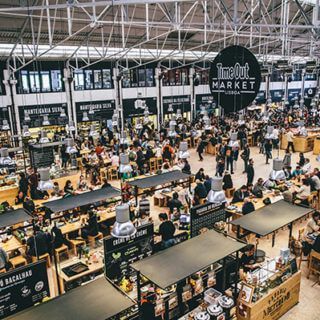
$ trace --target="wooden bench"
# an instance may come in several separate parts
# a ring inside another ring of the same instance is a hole
[[[57,248],[54,249],[55,255],[56,258],[58,263],[60,262],[60,255],[63,254],[67,254],[65,255],[69,258],[68,248],[67,245],[63,244],[61,247]]]
[[[37,257],[33,256],[32,257],[32,262],[37,262],[39,260],[46,260],[48,269],[51,265],[51,259],[49,254],[47,253],[42,255],[41,256],[40,254],[39,259]]]
[[[14,257],[10,259],[9,260],[13,267],[13,268],[17,268],[18,267],[27,265],[27,259],[20,255],[15,257]]]

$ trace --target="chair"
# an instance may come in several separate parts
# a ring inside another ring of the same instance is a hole
[[[320,261],[320,253],[316,252],[315,250],[311,250],[308,261],[308,270],[307,279],[309,279],[310,275],[311,274],[316,273],[319,277],[320,273],[319,265]]]
[[[251,148],[253,145],[253,136],[251,135],[250,134],[247,138],[247,142]]]
[[[191,148],[192,147],[191,142],[191,138],[189,137],[185,139],[187,141],[188,147],[189,148]]]
[[[158,157],[157,160],[157,168],[160,169],[161,169],[162,163],[163,163],[163,159],[160,157]]]
[[[164,196],[160,194],[155,194],[154,197],[154,206],[164,207],[165,205],[165,196]]]
[[[69,258],[68,248],[64,243],[61,247],[57,248],[54,249],[55,255],[56,258],[58,263],[60,262],[60,255],[63,254],[67,254],[65,255]]]
[[[68,241],[70,241],[70,242],[75,255],[77,256],[77,252],[78,254],[77,250],[78,246],[82,246],[85,245],[85,240],[81,239],[72,239]]]
[[[157,165],[158,167],[157,162],[157,158],[151,158],[149,161],[150,172],[156,172],[157,170]]]
[[[199,202],[201,205],[206,203],[207,201],[207,199],[206,198],[203,198],[199,199]]]
[[[235,188],[229,188],[225,190],[225,194],[227,198],[232,198],[234,194],[235,190]]]
[[[100,232],[98,232],[98,234],[94,236],[90,236],[89,234],[88,239],[89,243],[93,245],[95,244],[97,240],[103,239],[103,234]]]
[[[27,261],[26,258],[25,258],[21,255],[14,257],[10,259],[9,260],[13,267],[13,268],[17,268],[18,267],[27,265]]]
[[[51,259],[49,254],[47,253],[44,254],[39,256],[39,258],[38,260],[36,256],[32,256],[32,262],[37,262],[39,260],[46,260],[48,269],[50,266],[51,268]]]
[[[113,167],[108,168],[107,172],[108,180],[117,180],[118,178],[118,168],[115,166],[111,166]]]

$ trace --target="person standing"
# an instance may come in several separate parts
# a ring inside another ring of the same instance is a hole
[[[198,147],[197,145],[197,150],[199,157],[199,161],[203,161],[203,157],[202,155],[204,151],[205,147],[205,141],[201,138],[199,138]]]
[[[288,143],[287,148],[289,151],[291,146],[291,148],[293,153],[295,152],[294,147],[293,141],[294,137],[294,134],[293,133],[289,128],[286,134],[286,138]]]
[[[225,153],[226,159],[226,170],[231,171],[231,175],[232,174],[234,173],[233,168],[234,152],[232,148],[233,147],[227,146],[226,149]]]
[[[272,159],[272,141],[268,139],[266,140],[265,141],[265,146],[264,146],[266,158],[266,164],[269,164],[269,159]]]
[[[247,171],[248,162],[250,158],[250,149],[248,144],[245,144],[244,148],[241,154],[241,158],[243,159],[244,163],[244,169],[243,173],[246,173]]]
[[[253,183],[254,175],[254,168],[253,166],[254,162],[252,158],[251,160],[250,158],[249,163],[247,167],[247,185],[251,184]]]

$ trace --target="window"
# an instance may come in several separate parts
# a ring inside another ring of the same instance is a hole
[[[22,89],[21,93],[30,93],[29,83],[28,78],[28,71],[23,71],[25,70],[21,71],[21,77]]]
[[[74,72],[74,82],[75,90],[84,90],[84,75],[83,70],[78,70]]]
[[[62,91],[62,86],[61,71],[59,70],[52,70],[51,73],[51,79],[52,91],[55,92]]]
[[[94,88],[97,89],[101,89],[102,87],[102,81],[101,70],[94,70]]]
[[[85,89],[93,89],[93,71],[91,70],[85,70]]]
[[[109,69],[103,69],[102,72],[102,76],[103,88],[110,89],[112,88],[112,83],[111,70]]]
[[[139,87],[145,87],[146,85],[146,80],[145,82],[146,78],[145,69],[138,69],[138,81]]]
[[[41,81],[41,91],[44,92],[49,92],[51,91],[50,80],[50,75],[49,71],[40,71]]]
[[[136,87],[138,86],[137,71],[136,69],[132,69],[134,70],[130,70],[131,76],[131,87]]]
[[[39,75],[37,71],[30,71],[29,74],[30,80],[30,84],[31,92],[33,93],[40,92],[40,80]]]
[[[126,70],[123,73],[122,86],[125,88],[129,88],[131,83],[131,79],[130,75],[131,77],[130,71]]]
[[[154,78],[153,69],[149,68],[147,68],[146,71],[146,85],[147,87],[151,87],[154,86]]]

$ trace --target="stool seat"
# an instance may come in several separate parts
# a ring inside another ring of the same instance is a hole
[[[232,198],[234,194],[235,190],[235,188],[229,188],[225,190],[225,194],[227,198]]]
[[[86,245],[85,244],[85,240],[83,239],[72,239],[70,240],[69,240],[74,251],[74,255],[77,255],[77,247],[80,246]]]
[[[69,258],[68,248],[64,243],[61,247],[57,248],[54,249],[55,253],[55,255],[58,263],[60,260],[60,255],[63,253],[65,253],[68,258]]]
[[[94,243],[98,240],[99,240],[103,238],[103,234],[100,232],[98,232],[98,234],[94,236],[90,236],[89,234],[88,239],[89,243],[95,244]]]
[[[23,256],[19,255],[19,256],[14,257],[10,259],[9,260],[13,267],[16,268],[20,266],[24,266],[27,265],[27,261]]]

